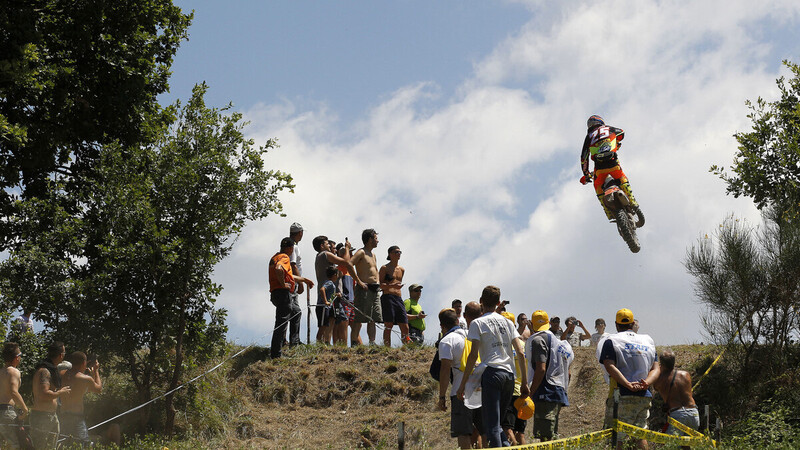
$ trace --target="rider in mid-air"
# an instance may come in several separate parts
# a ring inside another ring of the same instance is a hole
[[[588,130],[583,146],[581,156],[581,167],[584,175],[580,181],[584,185],[592,181],[592,174],[589,170],[589,158],[595,161],[594,172],[594,187],[598,198],[609,220],[614,220],[613,216],[603,202],[603,184],[608,175],[621,182],[621,188],[629,198],[633,207],[638,211],[639,206],[634,197],[628,180],[621,168],[616,153],[621,145],[620,141],[625,137],[622,129],[605,125],[604,120],[599,115],[592,115],[587,121]]]

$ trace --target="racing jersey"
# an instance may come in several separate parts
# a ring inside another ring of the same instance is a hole
[[[589,130],[585,138],[581,155],[581,166],[583,174],[588,177],[592,174],[589,170],[589,159],[595,161],[595,170],[615,167],[618,163],[616,153],[620,145],[619,143],[624,137],[624,131],[619,128],[602,125]]]

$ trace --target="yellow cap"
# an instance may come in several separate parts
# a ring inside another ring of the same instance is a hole
[[[550,328],[549,317],[545,311],[541,310],[537,310],[532,314],[531,321],[532,326],[533,330],[537,332],[547,330]]]
[[[617,311],[616,316],[616,323],[621,324],[631,324],[634,322],[634,318],[633,314],[631,310],[626,308],[624,308]]]
[[[531,418],[534,414],[535,406],[533,400],[529,397],[521,397],[514,401],[514,406],[517,410],[517,417],[521,420],[527,420]]]

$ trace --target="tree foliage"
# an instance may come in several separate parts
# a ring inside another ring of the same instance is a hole
[[[700,301],[709,309],[702,321],[713,341],[723,344],[735,337],[745,350],[742,367],[750,369],[751,356],[756,349],[761,353],[769,352],[771,356],[765,359],[770,367],[759,367],[769,373],[778,373],[793,363],[793,348],[800,330],[800,318],[797,311],[800,306],[800,227],[797,222],[787,217],[781,209],[772,206],[761,213],[764,221],[762,228],[755,228],[733,217],[728,218],[711,238],[707,236],[689,250],[685,264],[689,273],[695,277],[695,290]]]
[[[94,166],[103,145],[118,141],[124,146],[149,140],[147,123],[164,122],[168,119],[156,101],[158,95],[166,91],[170,65],[191,19],[169,0],[120,0],[111,2],[94,0],[7,0],[0,12],[0,154],[0,217],[13,217],[22,204],[16,200],[50,196],[48,190],[55,187],[70,192],[86,188],[81,183]],[[5,248],[14,243],[23,231],[4,219],[0,224],[0,247]],[[68,194],[60,201],[71,212],[78,208]],[[51,180],[56,173],[64,182],[54,186]]]
[[[28,223],[23,229],[45,231],[24,233],[21,245],[11,251],[10,258],[0,265],[3,299],[10,305],[22,305],[32,310],[55,334],[75,348],[90,349],[104,357],[119,356],[119,369],[129,373],[142,401],[149,400],[158,390],[177,386],[185,365],[198,363],[219,353],[225,337],[225,311],[213,307],[221,287],[210,279],[216,264],[229,254],[237,237],[247,222],[282,212],[278,192],[293,188],[290,175],[265,169],[263,155],[277,144],[272,139],[260,148],[243,136],[241,114],[205,106],[206,85],[197,86],[186,105],[177,104],[169,109],[172,120],[166,126],[157,122],[158,135],[151,144],[140,146],[107,145],[103,148],[92,176],[81,181],[88,187],[79,193],[80,212],[67,215],[56,201],[28,201],[17,219]]]
[[[711,170],[722,178],[727,184],[727,192],[737,197],[741,195],[751,197],[760,209],[773,204],[782,203],[788,212],[796,213],[800,208],[800,66],[785,60],[784,65],[791,71],[792,77],[788,80],[782,77],[776,81],[781,94],[778,100],[767,102],[760,97],[754,102],[746,102],[752,112],[748,115],[753,124],[752,131],[734,134],[740,146],[731,168],[732,174],[728,174],[719,166],[712,166]]]

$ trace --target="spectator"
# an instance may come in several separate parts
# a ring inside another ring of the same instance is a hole
[[[518,411],[515,405],[515,401],[520,397],[522,383],[527,384],[527,379],[523,380],[521,377],[521,372],[515,350],[515,368],[514,389],[511,400],[506,409],[501,420],[501,426],[508,440],[511,445],[523,445],[526,443],[524,434],[527,420],[523,420],[518,417]],[[514,322],[507,314],[504,307],[500,314],[510,320],[513,324]],[[522,322],[524,326],[516,328],[518,332],[522,329],[523,333],[525,330],[525,322]],[[520,338],[523,344],[523,349],[525,340],[520,332]],[[527,317],[522,313],[516,317]]]
[[[294,289],[296,283],[305,283],[309,289],[314,286],[313,282],[306,278],[293,274],[290,261],[290,256],[294,249],[294,242],[292,238],[288,237],[282,239],[279,252],[270,259],[268,268],[270,291],[270,301],[276,308],[275,326],[271,342],[270,354],[272,358],[278,358],[282,356],[281,349],[286,333],[287,324],[292,318],[292,311],[290,294]]]
[[[634,333],[638,333],[639,331],[639,323],[638,319],[635,319],[633,325],[631,329]]]
[[[662,398],[669,417],[695,430],[699,429],[700,423],[698,408],[692,394],[692,384],[691,375],[685,371],[675,369],[675,353],[670,349],[665,349],[660,355],[660,375],[652,385]],[[681,435],[685,435],[670,424],[666,433]]]
[[[563,330],[560,326],[560,317],[556,316],[550,319],[550,330],[555,336],[559,337],[563,334]]]
[[[402,253],[398,246],[391,246],[388,250],[387,260],[390,262],[382,266],[379,272],[380,287],[384,294],[380,297],[384,326],[383,336],[384,346],[391,347],[391,331],[394,324],[398,324],[401,332],[401,344],[410,343],[409,332],[408,318],[402,297],[401,289],[403,286],[402,280],[404,275],[404,268],[398,264]]]
[[[454,299],[451,304],[452,307],[455,311],[458,316],[459,324],[464,330],[467,330],[467,323],[466,319],[462,315],[462,301],[459,299]]]
[[[567,392],[570,376],[570,367],[574,357],[574,353],[568,341],[560,340],[549,330],[550,324],[547,313],[542,310],[538,310],[533,313],[531,322],[534,333],[528,341],[526,347],[526,356],[529,363],[529,372],[530,391],[535,404],[533,430],[534,436],[542,441],[548,441],[554,439],[558,434],[558,426],[560,409],[565,406],[569,406]]]
[[[332,335],[334,344],[346,344],[347,338],[347,328],[348,320],[338,283],[340,272],[337,266],[329,266],[326,270],[326,275],[327,279],[320,289],[325,305],[327,311],[325,315],[329,317],[328,325],[326,328]],[[326,335],[323,340],[328,343],[331,337]]]
[[[340,272],[339,285],[342,296],[342,302],[345,313],[347,317],[347,325],[352,328],[353,320],[355,319],[354,298],[354,288],[355,284],[353,278],[349,273],[346,265],[340,264],[339,263],[338,268]],[[352,259],[352,248],[347,249],[343,243],[338,243],[336,255],[343,259],[347,253]],[[346,343],[347,336],[345,336],[345,345]]]
[[[423,334],[426,325],[424,320],[426,316],[418,302],[422,292],[423,286],[418,284],[412,284],[409,288],[409,292],[410,298],[404,301],[404,306],[407,313],[409,324],[409,334],[412,341],[418,344],[424,344],[424,339]]]
[[[457,396],[457,390],[461,383],[463,376],[460,366],[467,336],[465,331],[458,324],[458,317],[453,309],[444,309],[439,314],[440,327],[444,336],[439,343],[439,356],[441,363],[441,369],[439,377],[439,397],[438,408],[443,411],[447,411],[446,402],[448,385],[452,375],[452,387],[450,393],[451,415],[451,437],[457,438],[459,447],[464,450],[472,448],[471,438],[474,430],[473,410],[467,408],[464,401]]]
[[[375,321],[382,321],[382,314],[378,291],[380,287],[378,276],[378,270],[376,258],[373,252],[378,243],[378,233],[373,229],[366,229],[362,233],[363,248],[356,251],[352,258],[352,262],[355,267],[359,278],[364,281],[355,287],[355,295],[354,306],[356,310],[351,332],[351,345],[361,344],[360,330],[362,323],[367,322],[367,333],[370,346],[375,343],[376,335]]]
[[[607,337],[603,342],[599,359],[612,379],[616,380],[619,391],[618,417],[620,421],[631,424],[638,427],[647,429],[647,421],[652,395],[648,388],[659,377],[659,365],[653,340],[650,336],[631,332],[634,321],[633,313],[629,309],[625,308],[618,311],[616,315],[616,325],[617,333]],[[617,449],[621,449],[626,435],[622,433],[618,433]],[[641,439],[636,441],[639,448],[647,448],[646,440]]]
[[[70,393],[71,389],[67,386],[62,386],[61,375],[56,367],[64,358],[65,352],[64,343],[55,340],[48,348],[46,358],[36,366],[33,378],[33,403],[30,413],[31,436],[34,446],[38,449],[55,449],[60,429],[59,422],[56,412],[59,398]]]
[[[349,252],[350,244],[346,238],[344,256],[340,257],[332,253],[329,240],[326,236],[317,236],[312,241],[313,249],[318,252],[315,261],[315,271],[318,285],[321,287],[327,279],[326,272],[327,268],[332,265],[345,265],[353,278],[358,284],[363,284],[357,275],[355,269],[350,260]],[[326,302],[319,289],[317,294],[316,314],[318,321],[318,325],[317,342],[331,343],[332,330],[329,323],[333,318],[326,314],[331,312],[331,308],[325,309]]]
[[[480,392],[464,401],[465,406],[472,411],[473,429],[472,443],[474,448],[485,448],[489,445],[483,421],[483,412]],[[463,317],[466,322],[466,329],[468,329],[470,324],[476,319],[482,315],[483,311],[481,305],[477,302],[473,301],[466,304],[464,307]],[[466,360],[462,356],[462,361]]]
[[[573,348],[579,348],[582,340],[586,340],[591,338],[591,335],[580,320],[577,320],[574,316],[570,316],[565,321],[566,328],[561,336],[561,340],[567,340]],[[583,331],[583,333],[577,333],[575,330],[577,324]]]
[[[290,293],[291,305],[291,317],[289,325],[289,340],[288,342],[290,346],[295,346],[301,344],[300,333],[300,328],[302,316],[302,310],[299,303],[299,296],[304,290],[303,283],[295,283],[295,289]],[[294,249],[290,256],[290,262],[293,275],[302,276],[302,257],[301,257],[298,244],[303,239],[303,228],[299,223],[295,222],[290,227],[290,232],[289,236],[294,242]]]
[[[521,313],[517,315],[517,330],[523,342],[526,342],[531,334],[530,326],[531,322],[527,319],[527,315],[525,313]]]
[[[506,306],[511,303],[508,301],[501,301],[499,305],[497,307],[496,312],[507,319],[512,322],[512,324],[516,325],[515,316],[511,313],[507,311]]]
[[[96,359],[91,361],[87,365],[87,356],[82,352],[73,352],[66,358],[73,366],[64,374],[63,381],[64,385],[71,388],[71,392],[62,397],[61,406],[58,416],[61,426],[61,434],[68,436],[67,445],[73,443],[82,447],[91,445],[84,415],[83,397],[87,391],[99,394],[102,390],[102,383],[99,373],[99,363]],[[84,374],[88,370],[89,374]]]
[[[605,332],[606,326],[604,319],[598,318],[595,322],[595,327],[596,333],[592,334],[590,341],[592,346],[596,347],[601,339],[609,335],[610,334]]]
[[[483,421],[487,431],[490,447],[498,447],[509,444],[502,432],[500,421],[510,402],[514,387],[514,350],[521,369],[523,379],[527,379],[526,365],[524,359],[522,342],[513,324],[495,312],[500,300],[500,289],[493,286],[488,286],[483,290],[480,300],[485,313],[470,324],[468,336],[472,344],[461,384],[458,390],[458,395],[462,400],[467,377],[471,374],[479,355],[486,367],[481,378]],[[520,394],[523,398],[528,396],[528,385],[523,383]]]
[[[7,342],[3,345],[2,356],[5,366],[0,372],[0,435],[8,444],[12,448],[19,448],[18,428],[16,424],[17,418],[23,420],[28,414],[28,409],[19,391],[21,383],[21,375],[17,368],[21,360],[22,355],[18,344],[14,342]],[[19,409],[22,413],[18,416],[15,409]]]

